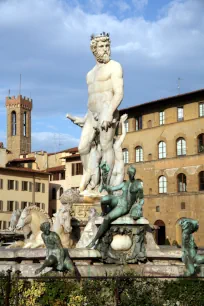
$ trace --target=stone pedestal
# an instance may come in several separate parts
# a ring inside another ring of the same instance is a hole
[[[123,216],[112,222],[109,229],[103,237],[98,241],[96,249],[101,253],[101,261],[105,263],[113,263],[124,264],[131,263],[146,262],[146,258],[145,239],[146,228],[149,223],[145,218],[141,218],[136,221],[128,216]],[[103,217],[97,217],[95,223],[98,227],[103,221]]]

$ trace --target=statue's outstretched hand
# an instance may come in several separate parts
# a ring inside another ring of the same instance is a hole
[[[85,122],[85,118],[76,117],[69,114],[68,115],[67,113],[66,118],[70,119],[73,123],[81,127],[83,127],[83,126]]]
[[[103,121],[101,127],[101,129],[106,131],[107,133],[108,129],[109,128],[110,128],[112,123],[109,121]]]

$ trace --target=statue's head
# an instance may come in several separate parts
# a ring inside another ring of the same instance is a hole
[[[16,227],[17,230],[20,230],[21,229],[26,225],[30,224],[32,220],[32,217],[29,209],[28,208],[27,206],[26,208],[24,208],[21,214],[17,224]]]
[[[104,32],[99,35],[92,35],[91,38],[90,47],[96,59],[99,63],[108,63],[110,60],[111,51],[110,50],[110,45],[111,41],[110,40],[109,33],[106,33]]]
[[[43,233],[48,235],[50,231],[50,223],[49,222],[45,222],[40,225],[40,229]]]
[[[180,225],[182,229],[182,232],[186,234],[190,234],[189,235],[197,231],[199,227],[199,225],[198,221],[193,219],[187,218],[182,218],[179,222]]]
[[[22,211],[19,209],[16,210],[12,213],[10,221],[10,225],[9,230],[14,231],[16,228],[16,226],[20,217]]]
[[[127,170],[127,174],[128,174],[130,180],[133,180],[136,174],[136,168],[132,166],[129,166]]]

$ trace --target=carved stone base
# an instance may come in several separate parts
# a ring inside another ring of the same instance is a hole
[[[146,258],[145,239],[146,228],[148,225],[149,221],[143,218],[136,221],[129,217],[130,216],[126,216],[118,219],[111,224],[110,228],[102,238],[98,242],[96,248],[101,254],[101,261],[105,263],[116,263],[120,264],[133,263],[146,262],[147,256]],[[94,222],[98,225],[102,223],[103,218],[98,218],[98,222]]]

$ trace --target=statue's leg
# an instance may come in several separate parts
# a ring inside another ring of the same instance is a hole
[[[101,203],[102,216],[104,216],[108,213],[110,209],[112,209],[116,207],[118,202],[118,198],[116,196],[112,195],[107,195],[103,197],[102,196]]]
[[[106,161],[106,162],[110,168],[110,170],[108,174],[107,183],[111,182],[110,181],[111,175],[112,173],[115,160],[115,156],[113,146],[113,139],[115,135],[115,128],[113,127],[109,127],[107,133],[104,129],[103,131],[100,127],[100,143],[102,151],[102,161]]]
[[[91,144],[95,136],[95,130],[93,127],[93,119],[91,116],[91,114],[90,113],[87,117],[86,121],[82,130],[80,141],[78,148],[83,166],[85,172],[84,173],[82,180],[81,179],[80,190],[82,191],[86,188],[87,182],[87,176],[86,172],[88,171],[89,155],[90,155]]]
[[[41,267],[35,271],[35,274],[39,274],[41,272],[47,267],[55,267],[57,264],[57,259],[54,255],[50,255],[45,261]]]
[[[204,262],[204,256],[202,255],[196,255],[195,260],[196,264],[203,264]]]
[[[91,248],[95,245],[96,241],[104,235],[109,228],[111,222],[112,222],[118,218],[119,217],[125,214],[126,212],[127,211],[120,207],[118,207],[116,206],[109,214],[105,216],[102,224],[101,224],[95,237],[92,241],[87,247],[87,248]]]

